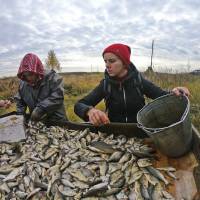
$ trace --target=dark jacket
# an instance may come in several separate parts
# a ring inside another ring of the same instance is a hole
[[[86,115],[87,111],[92,107],[96,106],[101,100],[107,98],[108,95],[105,89],[105,81],[111,85],[111,91],[109,95],[107,106],[108,116],[111,122],[136,122],[136,117],[137,113],[145,104],[144,94],[149,98],[154,99],[163,95],[167,94],[167,92],[156,86],[151,82],[147,80],[141,76],[141,84],[140,91],[138,91],[138,86],[136,86],[135,81],[139,72],[138,72],[132,63],[129,68],[128,74],[126,78],[121,82],[117,81],[113,78],[109,77],[109,76],[105,71],[105,80],[102,80],[99,85],[86,96],[80,100],[75,104],[74,110],[77,115],[86,121],[88,121],[88,117]]]
[[[28,84],[28,83],[24,81],[20,81],[18,93],[15,98],[16,100],[17,109],[17,113],[24,114],[26,111],[27,107],[29,108],[29,112],[32,113],[33,109],[37,107],[43,110],[47,115],[46,120],[55,121],[66,121],[67,119],[65,111],[64,102],[64,90],[62,84],[62,79],[55,71],[51,70],[52,71],[46,71],[45,74],[44,78],[43,78],[38,86],[33,87]]]

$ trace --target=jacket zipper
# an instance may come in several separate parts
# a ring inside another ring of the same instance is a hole
[[[128,121],[127,114],[127,109],[126,96],[124,87],[122,87],[124,100],[125,106],[125,114],[126,112],[125,121],[127,122]]]

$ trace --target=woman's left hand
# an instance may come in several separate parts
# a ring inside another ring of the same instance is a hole
[[[7,108],[9,108],[11,104],[12,103],[8,100],[0,100],[0,107]]]
[[[187,89],[189,88],[183,87],[176,87],[172,89],[172,93],[178,96],[183,95],[189,96],[190,94],[189,90]]]

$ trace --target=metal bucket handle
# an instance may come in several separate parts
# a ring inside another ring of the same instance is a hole
[[[187,106],[182,116],[180,121],[183,121],[184,120],[186,116],[189,111],[190,107],[190,102],[188,98],[185,94],[182,95],[186,98],[187,102]]]
[[[170,125],[166,127],[158,128],[147,128],[142,125],[138,123],[137,124],[138,128],[140,128],[149,134],[154,134],[163,130],[163,129],[170,128],[178,124],[183,122],[184,121],[186,117],[188,112],[189,112],[190,104],[190,102],[188,98],[185,94],[181,95],[184,96],[186,98],[187,102],[187,106],[180,120],[180,121],[177,122]],[[175,94],[166,94],[168,95],[163,95],[166,96],[171,96]],[[162,96],[160,97],[158,98],[160,98],[164,97]]]
[[[151,128],[146,128],[140,124],[139,123],[137,124],[138,128],[139,128],[146,132],[146,133],[150,135],[150,134],[154,134],[162,130],[159,129],[161,128],[157,128],[149,129]]]

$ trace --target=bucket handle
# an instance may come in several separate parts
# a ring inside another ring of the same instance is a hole
[[[160,131],[160,129],[155,129],[157,128],[151,129],[145,128],[145,127],[138,123],[137,122],[137,127],[141,129],[149,134],[154,134]]]
[[[187,106],[181,118],[181,122],[182,121],[184,120],[186,116],[189,111],[190,106],[190,102],[188,98],[185,94],[182,95],[186,98],[187,102]]]

